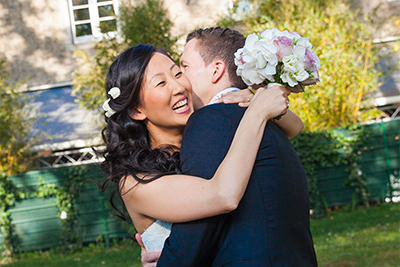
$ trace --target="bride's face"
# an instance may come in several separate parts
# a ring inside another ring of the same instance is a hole
[[[149,131],[155,128],[160,129],[183,131],[189,117],[193,111],[191,92],[191,85],[188,79],[181,71],[179,67],[170,58],[163,54],[156,52],[149,61],[143,82],[142,91],[142,105],[137,109],[138,113],[134,115],[134,119],[146,120]]]

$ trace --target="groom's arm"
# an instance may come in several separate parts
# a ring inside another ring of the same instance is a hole
[[[212,177],[228,151],[235,132],[236,128],[228,118],[219,112],[214,110],[214,107],[206,107],[196,112],[190,119],[186,128],[181,151],[182,169],[184,173],[209,179]],[[218,251],[218,246],[223,241],[227,228],[225,227],[225,214],[213,217],[186,223],[173,224],[172,231],[170,237],[166,240],[162,254],[157,266],[207,266],[211,265]]]

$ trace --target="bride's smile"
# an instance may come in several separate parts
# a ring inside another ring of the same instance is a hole
[[[187,77],[183,74],[178,66],[166,55],[156,52],[151,58],[146,69],[142,87],[141,98],[141,104],[136,110],[132,117],[137,120],[145,121],[151,137],[154,146],[165,144],[172,144],[180,146],[181,136],[188,119],[193,112],[192,97],[191,93],[192,87]]]
[[[143,88],[141,93],[142,99],[140,107],[137,108],[137,113],[133,115],[133,119],[145,121],[150,132],[154,133],[159,131],[165,132],[178,131],[181,135],[188,119],[193,112],[192,97],[192,86],[187,77],[183,74],[178,66],[168,57],[160,53],[154,53],[148,64],[143,82]]]
[[[188,104],[188,99],[187,97],[183,97],[183,98],[173,105],[172,109],[173,109],[175,113],[182,114],[184,114],[190,111],[190,106]]]

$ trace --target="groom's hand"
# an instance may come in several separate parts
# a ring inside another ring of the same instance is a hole
[[[162,251],[148,252],[147,251],[141,238],[140,234],[136,233],[135,237],[137,241],[141,247],[141,260],[143,267],[156,267],[158,259],[160,258],[161,252]]]

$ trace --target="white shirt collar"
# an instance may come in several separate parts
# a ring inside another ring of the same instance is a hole
[[[221,95],[226,93],[241,90],[238,88],[234,87],[230,87],[228,88],[227,88],[216,94],[211,100],[208,104],[208,105],[215,104],[215,100],[216,101],[223,96]]]

